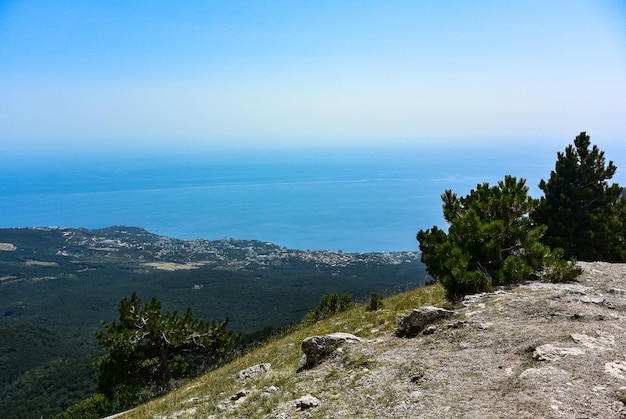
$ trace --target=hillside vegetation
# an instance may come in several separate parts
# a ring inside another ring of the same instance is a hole
[[[115,321],[120,300],[135,293],[147,302],[154,297],[162,303],[164,312],[175,311],[182,313],[189,307],[198,318],[207,321],[230,317],[229,328],[236,333],[242,333],[246,342],[253,341],[284,325],[297,322],[314,307],[326,292],[351,293],[356,300],[365,301],[372,291],[386,294],[422,285],[427,275],[415,252],[377,253],[344,253],[324,251],[312,252],[288,249],[265,242],[231,239],[213,240],[183,240],[151,234],[142,228],[116,226],[99,230],[67,228],[34,228],[0,229],[0,389],[0,417],[40,418],[58,413],[96,392],[93,364],[103,351],[96,341],[95,332],[102,330],[101,321]]]
[[[408,418],[499,418],[506,417],[529,418],[598,417],[612,419],[623,418],[626,413],[626,363],[623,350],[626,342],[626,265],[597,262],[580,264],[584,271],[577,282],[568,284],[529,282],[510,288],[499,288],[495,292],[468,296],[455,309],[452,317],[437,321],[416,337],[409,339],[395,336],[399,316],[423,305],[445,305],[443,288],[437,284],[384,299],[385,309],[368,312],[361,306],[274,340],[227,365],[196,380],[182,384],[178,390],[124,414],[121,418],[292,418],[313,417],[376,418],[385,417]],[[363,343],[347,346],[320,365],[308,370],[299,370],[304,364],[300,343],[308,336],[340,331],[352,333],[364,339]],[[260,363],[271,363],[270,371],[244,381],[237,379],[238,371]],[[308,393],[319,400],[319,406],[302,411],[296,407],[296,401]]]
[[[286,336],[276,338],[223,367],[209,373],[199,379],[185,384],[179,389],[162,398],[139,407],[123,416],[129,418],[180,417],[205,417],[209,415],[228,417],[262,416],[281,404],[305,394],[300,391],[311,392],[325,380],[311,381],[310,374],[317,374],[313,371],[296,373],[303,363],[300,345],[303,339],[309,336],[337,332],[348,332],[369,339],[393,335],[397,314],[419,306],[445,303],[444,290],[440,285],[432,285],[416,290],[384,298],[385,309],[374,311],[365,311],[365,305],[360,305],[314,324],[297,328]],[[238,371],[260,363],[271,363],[271,372],[244,384],[237,379]],[[348,355],[341,361],[340,369],[358,374],[371,363],[366,358],[352,357]],[[345,373],[338,370],[325,379],[338,393],[343,391],[338,380]],[[243,390],[249,395],[237,403],[231,403],[230,397]],[[270,397],[265,396],[264,388],[275,386],[281,389],[279,393]],[[355,381],[353,390],[358,391]]]

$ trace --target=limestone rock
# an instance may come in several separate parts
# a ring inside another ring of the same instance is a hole
[[[331,333],[333,334],[322,335],[309,337],[303,340],[301,345],[302,350],[306,357],[306,362],[305,367],[309,368],[319,364],[326,358],[332,354],[344,344],[353,344],[363,341],[359,338],[349,333]]]
[[[430,325],[423,330],[423,334],[425,335],[429,335],[434,334],[437,330],[436,326]]]
[[[320,405],[320,401],[316,398],[309,394],[306,394],[308,395],[303,396],[296,400],[295,404],[297,409],[304,410],[316,407]]]
[[[259,364],[240,371],[239,370],[238,377],[239,380],[245,380],[253,377],[260,374],[270,371],[271,367],[271,363],[262,363],[264,364]]]
[[[455,312],[431,306],[426,306],[419,309],[415,309],[409,314],[400,319],[398,325],[397,336],[404,337],[414,337],[427,327],[428,325],[441,318],[451,317]]]
[[[607,350],[615,345],[615,337],[611,334],[600,331],[597,332],[598,337],[593,337],[583,333],[579,334],[571,334],[570,336],[573,341],[583,346],[593,350],[599,351],[603,351]]]
[[[605,364],[605,372],[610,375],[622,380],[626,381],[626,361],[618,360],[619,361],[609,362]]]
[[[551,344],[545,344],[537,347],[533,353],[533,357],[538,360],[543,361],[553,361],[567,356],[574,355],[583,355],[586,353],[582,349],[574,347],[569,348],[565,347],[557,347]]]

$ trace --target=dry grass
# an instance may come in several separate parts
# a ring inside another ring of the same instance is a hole
[[[248,417],[262,417],[278,405],[289,402],[301,396],[311,378],[295,373],[303,364],[300,344],[306,337],[335,332],[348,332],[365,339],[374,339],[379,335],[392,333],[396,326],[398,316],[406,311],[425,305],[440,305],[444,303],[444,291],[440,285],[431,285],[423,288],[388,297],[383,300],[384,308],[378,311],[366,312],[363,304],[330,318],[306,327],[300,327],[284,337],[276,338],[226,365],[182,386],[168,395],[143,405],[121,417],[129,418]],[[370,360],[356,354],[344,358],[342,367],[355,371],[349,382],[344,383],[332,375],[341,373],[333,370],[318,378],[322,386],[339,393],[346,387],[355,386],[359,377],[358,370],[367,370]],[[254,365],[270,362],[272,371],[242,382],[236,378],[239,371]],[[231,396],[242,390],[247,395],[236,401],[230,401]],[[271,386],[278,386],[280,391],[269,394],[264,390]]]

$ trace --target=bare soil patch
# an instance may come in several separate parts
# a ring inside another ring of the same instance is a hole
[[[25,263],[26,265],[31,266],[35,265],[38,266],[57,267],[60,265],[56,262],[52,262],[33,260],[27,260]]]
[[[198,269],[200,267],[206,264],[202,262],[183,263],[163,262],[149,262],[142,265],[149,267],[161,270],[169,271],[188,270]]]

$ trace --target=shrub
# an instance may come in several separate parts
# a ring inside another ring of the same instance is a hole
[[[480,184],[465,197],[459,197],[449,189],[442,195],[444,219],[449,223],[448,234],[435,226],[425,231],[421,229],[417,235],[421,252],[421,258],[427,268],[428,273],[443,284],[447,298],[452,301],[457,301],[467,294],[492,291],[493,286],[515,283],[538,276],[546,264],[552,264],[554,270],[567,269],[567,265],[557,265],[558,254],[553,254],[548,247],[539,241],[547,227],[534,224],[528,215],[534,208],[536,201],[529,197],[525,179],[518,180],[511,176],[506,176],[504,180],[491,187],[486,183]]]
[[[111,405],[111,401],[102,394],[98,393],[70,407],[66,411],[54,416],[53,419],[71,419],[75,418],[92,419],[98,419],[106,416],[114,412]]]
[[[383,307],[383,303],[382,302],[383,298],[381,296],[374,292],[375,293],[372,293],[369,301],[366,307],[366,311],[375,311],[382,308]]]
[[[345,311],[354,305],[352,295],[348,293],[343,293],[340,298],[336,293],[329,293],[323,295],[320,300],[320,301],[315,309],[304,316],[301,322],[303,324],[311,324],[330,317],[339,312]]]

